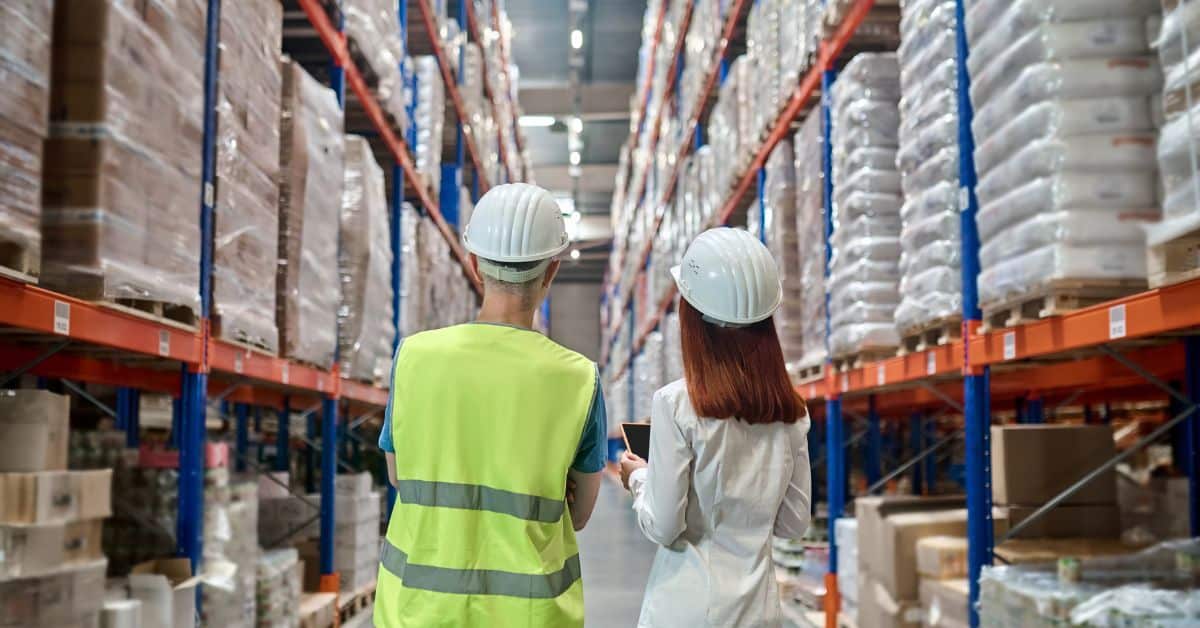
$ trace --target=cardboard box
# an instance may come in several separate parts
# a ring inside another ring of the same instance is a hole
[[[378,549],[381,539],[380,524],[378,519],[374,520],[368,519],[357,523],[337,524],[335,534],[335,552],[348,551],[361,546],[372,546]]]
[[[1116,455],[1111,427],[1098,425],[1075,426],[1069,425],[1008,425],[992,427],[991,446],[993,497],[996,505],[1015,505],[1036,506],[1046,503],[1094,469]],[[1109,471],[1093,481],[1064,503],[1071,505],[1088,504],[1111,504],[1116,502],[1115,471]]]
[[[59,523],[32,526],[12,525],[0,525],[0,578],[25,577],[43,574],[61,566],[64,561],[64,525]]]
[[[112,469],[103,469],[99,470],[71,472],[73,488],[76,492],[78,503],[76,518],[83,520],[111,517],[112,513]]]
[[[1121,535],[1120,514],[1118,507],[1114,505],[1079,505],[1075,506],[1060,506],[1048,512],[1020,533],[1016,538],[1027,539],[1060,538],[1117,538]],[[1007,513],[1010,526],[1015,526],[1032,515],[1038,509],[1034,507],[1009,506],[1002,509]]]
[[[196,601],[195,589],[201,578],[193,576],[189,560],[184,557],[144,562],[133,567],[129,579],[130,596],[142,602],[141,626],[171,626],[175,628],[195,627]]]
[[[883,535],[883,521],[887,516],[897,513],[961,508],[965,506],[965,496],[933,497],[905,496],[882,496],[880,497],[860,497],[855,499],[855,511],[858,524],[858,554],[864,560],[872,559],[885,553],[885,547],[882,543]]]
[[[1118,502],[1120,513],[1122,533],[1133,533],[1139,537],[1151,537],[1158,540],[1190,537],[1190,524],[1188,512],[1188,481],[1187,477],[1167,478],[1153,478],[1146,484],[1137,483],[1125,476],[1119,475],[1117,481]]]
[[[939,535],[922,538],[917,542],[916,557],[918,573],[924,578],[940,579],[964,578],[967,574],[967,541],[965,537]]]
[[[375,521],[377,526],[381,517],[382,505],[380,494],[376,492],[371,492],[364,495],[356,496],[339,495],[335,496],[335,521],[338,526],[360,523],[366,521]]]
[[[101,624],[103,628],[144,628],[141,623],[142,604],[140,600],[134,599],[119,599],[115,600],[105,600],[101,615]]]
[[[91,562],[103,558],[102,541],[103,519],[90,519],[69,523],[64,527],[63,548],[63,561],[70,563]]]
[[[105,592],[105,574],[107,562],[102,560],[91,564],[59,569],[37,577],[0,580],[0,628],[14,628],[76,626],[93,620],[102,606]]]
[[[922,623],[922,608],[915,598],[910,600],[898,600],[892,596],[887,587],[873,577],[864,575],[860,580],[860,591],[857,612],[857,625],[864,627],[879,628],[915,628]]]
[[[0,390],[0,472],[29,472],[65,470],[67,465],[70,397],[40,390]]]
[[[1062,557],[1086,558],[1104,556],[1116,556],[1133,553],[1141,550],[1143,546],[1127,544],[1117,539],[1044,539],[1030,540],[1018,539],[1003,543],[995,548],[995,555],[1007,564],[1021,564],[1053,562]]]
[[[969,585],[967,579],[956,579],[942,580],[922,578],[920,586],[920,599],[924,614],[923,626],[942,628],[956,628],[969,625]]]
[[[79,510],[70,472],[53,471],[21,474],[15,473],[0,474],[0,524],[37,524],[68,521],[75,518]]]
[[[373,485],[373,479],[370,473],[344,474],[336,476],[335,485],[338,498],[347,497],[361,497],[371,494]]]
[[[275,471],[260,474],[258,480],[258,496],[260,500],[275,499],[283,499],[290,496],[289,491],[284,487],[290,486],[290,476],[288,471]]]

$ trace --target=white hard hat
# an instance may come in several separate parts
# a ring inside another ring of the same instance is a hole
[[[710,322],[725,326],[747,326],[769,318],[781,304],[782,290],[777,265],[767,248],[756,238],[744,230],[721,227],[703,232],[693,241],[684,254],[681,265],[673,267],[671,273],[683,298]]]
[[[463,232],[463,241],[466,248],[480,258],[480,270],[485,274],[508,282],[523,282],[541,275],[550,260],[569,247],[569,239],[560,207],[548,191],[535,185],[524,183],[510,183],[494,186],[476,204],[470,222]],[[526,271],[516,272],[487,262],[530,262],[542,260],[546,262]]]

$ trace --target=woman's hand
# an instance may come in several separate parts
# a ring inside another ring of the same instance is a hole
[[[620,461],[621,475],[622,484],[628,491],[630,488],[629,483],[629,479],[632,472],[638,469],[648,467],[648,462],[627,450],[622,453]]]

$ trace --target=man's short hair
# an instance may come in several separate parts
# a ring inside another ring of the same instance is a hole
[[[544,276],[547,269],[552,260],[539,260],[524,262],[501,262],[479,258],[479,266],[481,274],[486,285],[508,292],[532,298],[537,286]]]

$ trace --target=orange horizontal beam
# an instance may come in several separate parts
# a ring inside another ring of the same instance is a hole
[[[311,367],[220,340],[213,340],[208,351],[211,371],[234,375],[297,389],[311,391],[327,396],[336,396],[338,392],[338,379],[334,374]]]
[[[366,405],[380,407],[386,406],[388,400],[389,390],[354,381],[343,379],[341,385],[342,398],[361,403]]]
[[[87,383],[118,387],[132,387],[142,391],[165,393],[177,397],[180,393],[180,368],[162,369],[129,366],[115,360],[68,353],[64,351],[48,358],[33,368],[30,373],[40,377],[58,378]],[[0,371],[14,371],[27,365],[45,352],[46,346],[0,345]]]

